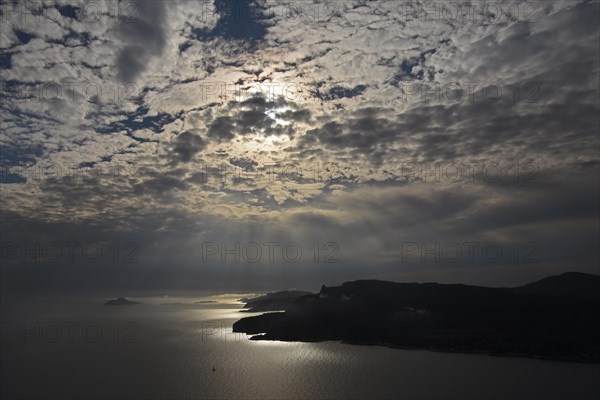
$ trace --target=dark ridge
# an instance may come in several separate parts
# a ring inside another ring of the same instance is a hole
[[[600,305],[590,294],[600,278],[593,274],[570,273],[548,278],[514,289],[485,287],[456,284],[421,283],[400,283],[372,280],[350,281],[336,287],[322,287],[319,293],[299,296],[283,312],[266,314],[241,319],[233,325],[233,331],[254,334],[253,340],[311,341],[338,340],[350,343],[384,345],[394,347],[427,349],[443,351],[484,353],[494,355],[511,355],[583,362],[600,363],[600,321],[597,317]]]
[[[279,311],[284,310],[291,306],[297,298],[308,295],[312,295],[312,292],[287,290],[272,293],[268,293],[265,295],[253,298],[248,298],[240,299],[240,301],[246,303],[242,312],[252,312],[275,311]]]
[[[568,272],[560,275],[547,277],[536,282],[527,284],[522,286],[511,289],[517,293],[560,296],[572,296],[587,299],[596,302],[600,302],[600,276],[596,275],[587,274],[579,272]]]
[[[129,305],[140,304],[139,302],[131,301],[123,297],[118,297],[118,298],[114,300],[110,300],[104,303],[104,305],[118,306],[125,305]]]

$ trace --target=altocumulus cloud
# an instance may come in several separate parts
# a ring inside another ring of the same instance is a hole
[[[114,12],[117,2],[98,3],[103,12],[84,19],[85,4],[46,2],[18,9],[11,3],[3,3],[0,29],[2,186],[2,235],[14,242],[78,238],[102,243],[113,238],[136,241],[140,246],[138,270],[107,265],[89,272],[69,266],[32,265],[24,270],[9,262],[2,272],[17,280],[61,283],[64,273],[90,286],[111,282],[134,286],[141,270],[147,287],[161,286],[166,275],[176,287],[223,286],[242,273],[248,285],[260,286],[266,273],[283,286],[331,282],[362,277],[427,279],[508,284],[526,277],[576,268],[593,272],[597,265],[598,214],[599,36],[597,1],[531,2],[535,11],[519,14],[507,7],[495,15],[477,12],[465,20],[413,16],[397,1],[295,2],[293,8],[262,1],[235,2],[219,1],[124,2],[125,16]],[[518,265],[399,265],[401,240],[418,241],[482,240],[541,243],[540,260],[534,270]],[[199,242],[249,242],[259,242],[338,243],[341,262],[325,267],[306,258],[294,265],[199,265]],[[41,279],[39,267],[51,271]]]

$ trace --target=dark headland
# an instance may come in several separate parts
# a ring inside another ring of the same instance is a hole
[[[124,305],[128,305],[141,304],[138,302],[127,300],[128,299],[122,297],[118,297],[118,298],[114,300],[110,300],[104,303],[104,305],[119,306]]]
[[[245,303],[245,308],[240,312],[255,312],[276,311],[285,310],[291,306],[298,297],[314,293],[306,291],[285,290],[266,294],[258,297],[250,298],[244,298],[239,300]]]
[[[419,283],[400,283],[372,280],[348,282],[336,287],[323,286],[318,294],[299,294],[289,301],[283,312],[270,313],[244,318],[234,323],[233,331],[253,335],[251,340],[272,340],[309,342],[331,340],[349,343],[442,351],[520,356],[558,360],[600,363],[600,276],[573,272],[546,278],[540,281],[516,288],[493,288],[455,284]]]

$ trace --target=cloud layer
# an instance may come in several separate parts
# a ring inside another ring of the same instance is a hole
[[[572,268],[594,272],[598,261],[599,96],[598,1],[495,2],[483,8],[480,3],[368,1],[313,2],[217,1],[90,2],[62,4],[49,1],[23,6],[3,2],[0,33],[2,205],[2,243],[45,243],[54,238],[65,243],[79,237],[98,244],[119,238],[140,244],[140,272],[154,288],[168,275],[174,286],[217,285],[281,286],[368,277],[467,281],[505,284]],[[539,244],[535,266],[514,261],[402,262],[402,243],[465,242]],[[297,242],[309,255],[331,242],[338,246],[340,262],[328,264],[310,256],[297,263],[201,262],[203,243],[273,242]],[[135,273],[109,263],[92,275],[77,270],[77,279],[99,286],[111,280],[135,286]],[[6,249],[4,273],[31,283],[44,262],[20,270],[22,256]]]

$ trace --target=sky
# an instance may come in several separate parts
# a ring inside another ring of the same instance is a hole
[[[158,291],[310,289],[357,279],[452,282],[499,286],[517,285],[566,271],[599,272],[599,71],[599,1],[406,2],[402,1],[109,1],[70,1],[2,2],[0,32],[0,165],[2,290],[26,293],[37,291]]]

